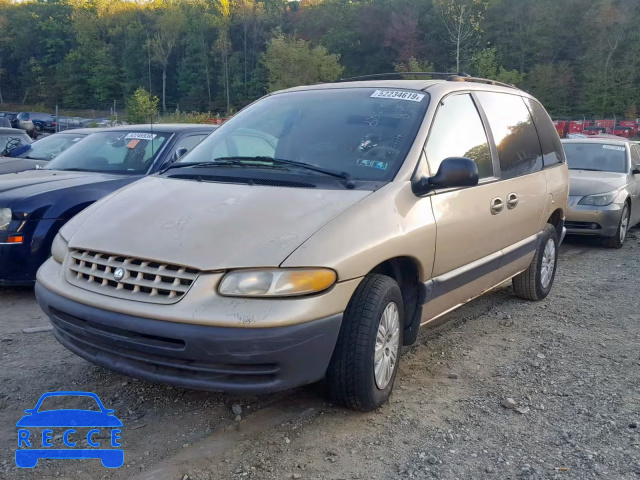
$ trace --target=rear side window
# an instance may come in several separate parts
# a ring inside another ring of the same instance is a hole
[[[630,146],[631,154],[632,168],[635,168],[636,165],[640,165],[640,148],[636,145],[631,144]]]
[[[529,111],[522,98],[516,95],[492,92],[479,92],[476,93],[485,112],[498,150],[502,179],[508,179],[540,171],[543,166],[542,153],[539,139]]]
[[[548,114],[541,104],[534,100],[526,98],[524,100],[530,111],[534,121],[539,137],[543,155],[543,164],[546,167],[565,162],[565,157],[563,147],[557,132]]]
[[[29,118],[29,114],[24,112],[17,114],[17,118],[21,120],[28,120]]]
[[[450,157],[464,157],[471,158],[477,164],[480,179],[494,176],[491,153],[487,136],[476,106],[469,94],[462,94],[450,96],[444,99],[436,114],[426,147],[426,153],[431,175],[435,175],[442,161]]]

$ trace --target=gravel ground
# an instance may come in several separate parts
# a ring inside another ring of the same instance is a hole
[[[29,289],[0,289],[0,478],[39,478],[240,479],[407,479],[640,479],[640,361],[639,230],[634,230],[623,250],[607,250],[592,241],[575,240],[563,245],[555,286],[549,298],[537,304],[518,301],[507,285],[451,314],[438,325],[422,330],[418,345],[406,350],[391,403],[370,414],[349,412],[326,403],[321,384],[261,397],[238,397],[159,386],[117,375],[89,364],[61,347],[49,332],[23,333],[24,328],[48,325]],[[95,391],[125,424],[122,430],[126,466],[116,470],[105,470],[97,460],[44,460],[33,470],[16,469],[13,458],[18,438],[15,424],[25,408],[32,408],[42,392],[61,389]]]

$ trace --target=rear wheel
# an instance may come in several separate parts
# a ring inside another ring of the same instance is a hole
[[[556,229],[552,225],[547,224],[543,232],[542,238],[540,242],[530,265],[527,270],[514,277],[512,281],[514,291],[517,296],[522,299],[538,301],[544,299],[549,293],[552,287],[556,271],[558,251],[558,235]]]
[[[604,240],[605,247],[620,249],[624,244],[628,230],[630,221],[630,213],[629,209],[628,204],[624,205],[619,223],[618,228],[615,235]]]
[[[35,123],[34,126],[35,130],[39,133],[41,133],[43,130],[43,125],[39,123]]]
[[[371,274],[366,276],[356,290],[345,311],[337,344],[327,372],[327,383],[331,399],[335,402],[355,410],[371,411],[384,404],[390,396],[397,372],[399,362],[404,313],[403,301],[399,285],[392,279],[384,275]]]

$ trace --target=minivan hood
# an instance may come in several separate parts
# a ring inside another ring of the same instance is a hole
[[[623,173],[605,172],[599,172],[580,170],[569,170],[570,182],[570,196],[583,196],[611,192],[623,186],[627,183],[627,175]]]
[[[71,248],[84,249],[170,263],[208,271],[232,268],[255,267],[277,267],[302,243],[333,218],[371,193],[371,191],[254,186],[179,180],[153,176],[141,180],[97,204],[89,213],[75,232],[63,231]]]

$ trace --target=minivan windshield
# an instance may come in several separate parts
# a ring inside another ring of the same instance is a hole
[[[268,168],[264,162],[251,162],[250,158],[263,159],[278,159],[311,165],[334,172],[345,172],[350,179],[368,181],[391,180],[404,160],[412,144],[428,105],[429,97],[425,92],[385,88],[339,88],[280,93],[264,98],[242,111],[213,133],[190,153],[183,157],[175,167],[183,163],[199,164],[234,159],[248,162],[236,173],[241,176],[246,169]],[[317,172],[281,162],[278,171],[295,170],[296,174],[317,175]]]
[[[157,154],[171,134],[145,131],[106,131],[94,133],[79,141],[76,146],[63,152],[48,164],[44,169],[99,172],[122,174],[143,174],[148,171]]]
[[[566,155],[569,169],[574,170],[584,170],[623,173],[627,172],[627,160],[626,149],[624,145],[619,145],[595,143],[567,143],[563,144]]]

